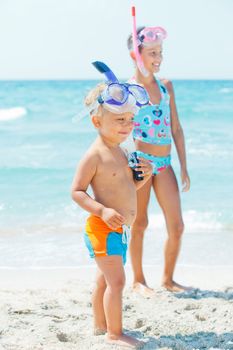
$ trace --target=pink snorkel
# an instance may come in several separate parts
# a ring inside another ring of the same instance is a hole
[[[136,11],[135,6],[132,6],[133,27],[132,36],[133,42],[133,46],[135,54],[136,61],[138,68],[142,74],[143,74],[146,78],[149,74],[144,65],[140,54],[139,51],[138,46],[138,42],[136,24]]]

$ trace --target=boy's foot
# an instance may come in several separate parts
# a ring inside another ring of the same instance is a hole
[[[139,282],[135,282],[137,283],[134,283],[132,289],[133,287],[133,291],[141,295],[146,297],[151,296],[153,296],[155,294],[154,289],[153,289],[149,287],[145,284]]]
[[[133,337],[123,334],[119,336],[108,336],[107,335],[106,340],[108,344],[116,345],[133,349],[143,349],[143,347],[145,344],[144,342],[140,341]]]
[[[194,289],[193,287],[189,287],[181,285],[173,281],[169,282],[163,282],[162,285],[165,289],[171,292],[181,292],[190,291]]]
[[[95,328],[94,330],[94,334],[95,336],[102,335],[106,334],[107,332],[107,330],[103,328]]]

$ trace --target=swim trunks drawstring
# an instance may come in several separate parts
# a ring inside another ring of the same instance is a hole
[[[122,225],[123,230],[122,237],[122,243],[124,244],[128,244],[131,230],[130,227],[131,226],[126,225]]]

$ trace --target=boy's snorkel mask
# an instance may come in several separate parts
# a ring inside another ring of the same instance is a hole
[[[135,114],[138,112],[139,108],[149,103],[149,98],[147,93],[145,89],[141,86],[136,84],[120,83],[114,74],[107,65],[100,61],[96,61],[92,63],[99,72],[104,74],[107,79],[106,84],[107,84],[106,88],[102,91],[94,105],[90,106],[90,112],[91,114],[95,113],[100,105],[107,110],[113,113],[119,114],[129,112]]]
[[[139,51],[138,46],[143,45],[141,46],[147,47],[151,45],[157,44],[161,44],[164,39],[166,38],[167,34],[165,30],[161,27],[146,27],[143,29],[137,34],[136,21],[136,10],[134,6],[132,7],[133,27],[132,35],[133,43],[133,48],[135,55],[137,65],[140,71],[145,77],[149,75],[149,74],[144,65]]]

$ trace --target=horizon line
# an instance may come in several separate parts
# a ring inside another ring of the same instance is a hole
[[[23,82],[35,82],[52,81],[56,82],[57,81],[99,81],[102,79],[92,78],[7,78],[1,79],[0,77],[0,82]],[[199,78],[187,77],[189,78],[184,78],[172,77],[174,78],[169,78],[169,80],[184,81],[233,81],[233,77],[231,78],[218,78],[212,77],[214,78],[207,77]],[[129,79],[127,78],[121,78],[120,76],[119,81],[125,81]]]

